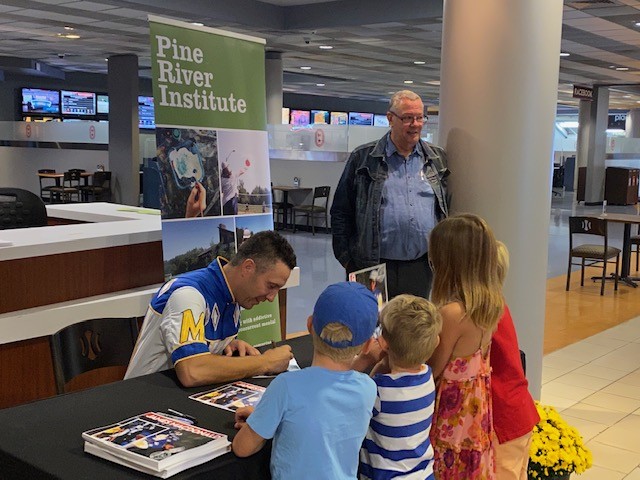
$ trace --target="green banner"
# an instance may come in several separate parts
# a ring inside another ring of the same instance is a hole
[[[207,265],[218,256],[230,259],[245,240],[258,231],[273,229],[266,119],[264,40],[149,15],[157,153],[155,166],[162,186],[159,190],[162,222],[165,277],[169,278]],[[242,311],[239,337],[253,345],[262,345],[281,338],[278,299]]]

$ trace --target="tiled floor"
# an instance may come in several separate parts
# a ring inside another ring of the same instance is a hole
[[[582,475],[572,478],[583,480],[640,480],[640,316],[580,341],[576,338],[567,346],[544,356],[543,364],[543,384],[541,401],[556,407],[567,421],[578,429],[593,452],[594,466]],[[295,249],[302,272],[301,285],[290,291],[288,297],[287,332],[296,332],[306,329],[306,319],[312,311],[316,297],[327,285],[344,279],[344,271],[332,254],[331,235],[300,233],[284,233]],[[548,276],[550,283],[566,273],[568,249],[568,216],[573,215],[598,215],[603,211],[601,206],[586,207],[573,202],[573,193],[560,197],[554,197],[550,214]],[[620,247],[622,243],[622,224],[615,224],[610,227],[610,244]],[[635,289],[626,288],[618,294],[617,301],[626,303],[638,301]],[[637,213],[636,206],[609,206],[608,212]],[[590,288],[585,286],[583,290],[573,289],[571,295],[591,296]],[[606,308],[606,315],[613,316],[622,314],[619,308]],[[629,316],[616,319],[616,323],[626,320]],[[573,330],[581,328],[572,324]]]
[[[543,361],[543,381],[541,402],[555,406],[568,423],[578,429],[593,454],[593,467],[580,476],[574,475],[572,479],[589,480],[640,480],[640,316],[610,329],[546,355]]]

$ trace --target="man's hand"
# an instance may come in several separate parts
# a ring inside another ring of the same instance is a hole
[[[235,421],[234,428],[238,430],[244,426],[248,417],[253,413],[255,407],[249,406],[245,406],[247,407],[242,407],[238,409],[235,413]]]
[[[263,355],[263,359],[265,368],[264,374],[276,374],[287,370],[290,361],[293,357],[290,345],[284,345],[279,347],[267,350]]]
[[[224,349],[223,354],[227,356],[233,356],[234,352],[238,352],[238,356],[242,357],[247,356],[253,356],[260,355],[260,352],[255,348],[246,342],[241,340],[235,339],[228,344]]]
[[[204,187],[201,183],[197,182],[194,187],[193,187],[187,200],[185,218],[191,218],[204,215],[202,214],[206,208],[206,191]]]

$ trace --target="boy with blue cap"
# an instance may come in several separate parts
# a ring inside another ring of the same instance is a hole
[[[307,322],[313,340],[314,354],[311,367],[281,374],[272,381],[256,408],[246,407],[236,411],[236,428],[240,429],[233,441],[233,452],[242,457],[252,455],[263,447],[267,439],[273,438],[271,461],[271,474],[273,479],[325,479],[330,480],[357,479],[358,453],[368,427],[376,394],[376,385],[367,375],[350,369],[353,358],[371,342],[378,318],[378,304],[373,294],[363,285],[353,282],[342,282],[328,286],[319,297]]]

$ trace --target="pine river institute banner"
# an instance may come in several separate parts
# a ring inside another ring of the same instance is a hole
[[[160,200],[162,219],[163,251],[166,278],[206,266],[218,256],[232,257],[241,243],[257,231],[273,229],[267,140],[264,56],[264,40],[257,38],[194,25],[149,15],[158,170],[161,177]],[[280,338],[280,323],[277,299],[242,311],[240,337],[253,345],[261,345]]]

